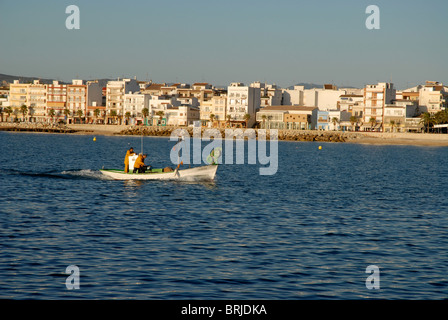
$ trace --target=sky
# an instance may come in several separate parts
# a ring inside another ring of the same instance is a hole
[[[44,0],[40,1],[22,0],[0,0],[0,73],[62,80],[128,77],[157,82],[179,82],[183,83],[206,82],[226,87],[230,82],[250,83],[254,81],[273,83],[285,87],[301,82],[321,84],[332,83],[340,87],[359,87],[379,82],[393,82],[398,89],[403,89],[432,80],[448,84],[448,1],[444,0],[323,0],[319,1],[285,0],[270,1],[258,0],[180,0],[161,1],[143,0],[118,1],[114,0]],[[70,5],[77,5],[80,11],[80,29],[66,29],[66,8]],[[366,29],[366,20],[371,14],[365,12],[368,5],[377,5],[380,11],[380,30]]]

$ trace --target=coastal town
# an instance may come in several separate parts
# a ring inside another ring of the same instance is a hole
[[[248,84],[234,82],[225,87],[218,87],[208,83],[157,83],[150,81],[140,81],[135,78],[118,78],[117,80],[99,81],[72,80],[69,84],[56,80],[46,84],[39,80],[27,81],[14,80],[10,83],[4,81],[0,89],[0,120],[3,125],[15,123],[72,124],[90,124],[190,127],[199,122],[203,128],[258,128],[265,129],[376,132],[446,132],[448,120],[448,87],[437,81],[426,81],[416,86],[398,91],[391,82],[381,82],[360,88],[339,88],[332,84],[325,84],[321,87],[307,88],[301,84],[286,88],[258,81]]]

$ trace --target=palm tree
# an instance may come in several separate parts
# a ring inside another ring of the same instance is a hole
[[[375,126],[377,121],[376,122],[376,118],[372,117],[369,119],[369,122],[371,126],[371,131],[373,131],[373,127]]]
[[[333,130],[335,131],[336,129],[336,124],[339,123],[339,119],[337,117],[333,117],[331,121],[332,121],[334,128]]]
[[[94,110],[94,114],[96,123],[98,123],[98,119],[100,112],[101,111],[97,108],[95,109]]]
[[[30,116],[30,121],[31,121],[35,112],[35,111],[34,107],[30,107],[29,109],[29,113],[28,113]]]
[[[448,120],[448,114],[447,112],[443,110],[436,113],[433,117],[434,124],[443,124],[447,122]],[[440,132],[440,128],[439,127],[438,132]]]
[[[261,117],[263,122],[263,129],[265,129],[266,128],[265,123],[267,117],[264,113]]]
[[[351,116],[350,118],[350,122],[352,126],[352,131],[355,131],[356,127],[355,129],[355,124],[356,124],[358,120],[356,116]]]
[[[392,132],[394,132],[394,128],[396,124],[394,120],[391,120],[390,123],[391,128]]]
[[[80,123],[82,123],[83,111],[80,109],[78,109],[76,113],[77,117],[78,116]]]
[[[22,113],[23,117],[23,119],[21,120],[25,121],[25,117],[28,111],[28,107],[24,104],[20,107],[20,112]]]
[[[429,133],[429,131],[430,125],[434,123],[434,118],[430,113],[426,112],[422,115],[421,123],[423,123],[427,128],[427,133]]]
[[[231,120],[231,116],[229,113],[226,117],[228,122],[228,126],[230,127]]]
[[[127,124],[129,124],[129,120],[131,116],[131,114],[129,111],[125,113],[126,123]]]
[[[210,116],[210,122],[212,123],[212,127],[213,127],[213,123],[215,118],[215,115],[214,114],[210,114],[209,118]]]
[[[164,112],[160,110],[159,112],[158,110],[156,114],[159,118],[159,124],[161,124],[161,121],[164,115]]]
[[[66,118],[68,124],[68,119],[70,115],[70,110],[66,108],[64,108],[63,113]]]
[[[55,111],[54,109],[50,109],[48,112],[48,114],[51,118],[52,122],[54,122]]]
[[[4,112],[8,114],[8,118],[10,118],[11,113],[13,113],[13,111],[12,107],[8,106],[9,107],[5,107]]]
[[[145,108],[142,109],[142,114],[145,120],[145,124],[146,122],[146,118],[148,117],[149,113],[149,109],[145,107]]]
[[[115,110],[111,110],[110,113],[110,115],[113,119],[114,124],[115,124],[117,115],[117,111]]]
[[[246,128],[248,128],[248,123],[251,117],[251,115],[247,113],[244,115],[244,119],[246,123]]]
[[[14,122],[18,122],[18,120],[19,108],[14,108],[13,111],[14,117],[15,115]]]

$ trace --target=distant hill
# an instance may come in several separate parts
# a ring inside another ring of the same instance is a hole
[[[8,82],[9,83],[13,83],[14,80],[20,80],[21,83],[25,83],[32,82],[35,80],[40,80],[41,83],[48,84],[52,83],[54,79],[46,79],[37,77],[21,76],[8,75],[4,74],[0,74],[0,84],[4,81]],[[61,83],[66,83],[62,81],[61,81]]]

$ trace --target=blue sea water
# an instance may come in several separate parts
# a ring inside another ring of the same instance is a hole
[[[104,179],[98,170],[102,167],[122,167],[124,154],[130,145],[140,151],[141,137],[126,137],[86,136],[0,132],[0,298],[25,299],[308,299],[446,299],[448,295],[448,165],[448,147],[385,146],[300,142],[278,142],[279,171],[273,176],[259,176],[260,165],[220,165],[214,182],[114,181]],[[144,137],[144,148],[150,163],[156,167],[169,165],[170,150],[174,143],[165,138]],[[71,291],[66,288],[66,267],[74,264],[80,269],[80,289]],[[366,280],[369,276],[365,268],[375,264],[380,270],[380,289],[367,289]]]

